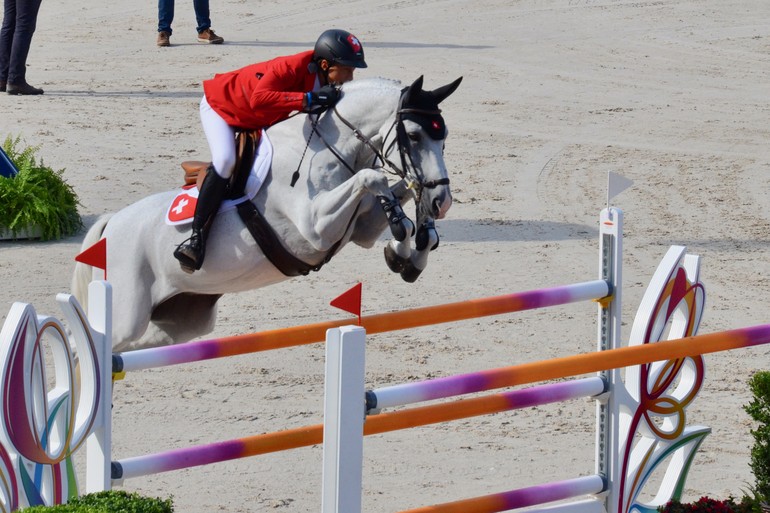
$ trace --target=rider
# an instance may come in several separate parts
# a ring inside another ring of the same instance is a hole
[[[311,50],[250,65],[237,70],[221,74],[203,82],[204,94],[200,107],[202,125],[210,147],[212,160],[200,189],[192,225],[191,237],[178,246],[174,252],[183,270],[190,273],[200,269],[204,261],[206,240],[210,226],[223,198],[236,161],[235,130],[263,129],[288,118],[293,111],[307,112],[333,106],[338,98],[337,86],[353,79],[355,68],[367,68],[362,45],[355,36],[345,30],[331,29],[322,33]]]

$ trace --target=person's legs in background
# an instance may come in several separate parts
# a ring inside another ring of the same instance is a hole
[[[198,33],[210,28],[211,26],[209,0],[193,0],[193,4],[196,18],[197,25],[196,29]]]
[[[223,38],[215,34],[211,27],[209,0],[193,0],[193,2],[196,18],[198,37],[198,41],[202,43],[213,44],[220,44],[224,42]]]
[[[36,22],[42,0],[11,0],[16,2],[16,21],[12,39],[7,76],[7,94],[35,95],[43,94],[43,90],[29,85],[26,81],[26,64],[34,32],[36,28]]]
[[[170,45],[170,37],[172,33],[171,25],[174,17],[174,0],[158,0],[158,28],[157,45],[162,47]]]
[[[16,21],[16,0],[4,0],[4,13],[2,27],[0,30],[0,92],[5,92],[7,83],[14,34]]]

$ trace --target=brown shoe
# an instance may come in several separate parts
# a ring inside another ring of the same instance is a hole
[[[166,47],[170,46],[170,35],[169,33],[164,31],[159,31],[158,34],[156,44],[160,47]]]
[[[34,87],[24,81],[23,83],[19,84],[7,84],[7,93],[10,95],[41,95],[44,93],[43,89]]]
[[[225,41],[221,36],[216,35],[212,29],[204,29],[203,31],[198,33],[198,42],[210,44],[221,44]]]

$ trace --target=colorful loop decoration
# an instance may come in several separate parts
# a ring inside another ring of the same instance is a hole
[[[640,496],[653,475],[665,468],[665,477],[656,497],[680,497],[692,458],[710,429],[705,427],[687,428],[685,410],[700,390],[704,377],[704,363],[702,355],[632,366],[626,369],[625,382],[617,380],[613,391],[619,404],[619,424],[628,427],[621,437],[625,442],[619,453],[624,471],[620,476],[616,512],[655,513],[660,503],[660,499],[642,503]],[[686,248],[674,245],[661,262],[644,295],[630,334],[629,347],[688,337],[696,335],[702,316],[705,299],[705,290],[699,279],[699,257],[685,254]]]
[[[0,447],[0,512],[5,513],[18,508],[19,501],[18,496],[18,483],[13,468],[11,457],[5,449],[4,442]]]
[[[54,318],[38,316],[29,304],[14,303],[0,335],[0,361],[2,368],[0,383],[3,404],[0,428],[0,511],[7,512],[28,506],[61,504],[78,493],[73,455],[82,445],[91,431],[98,409],[101,389],[92,331],[81,308],[71,296],[62,294],[57,298],[72,330],[78,356],[76,360],[64,327]]]

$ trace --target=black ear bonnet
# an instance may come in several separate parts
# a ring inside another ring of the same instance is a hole
[[[402,96],[400,110],[405,110],[401,115],[402,120],[408,120],[417,123],[433,140],[441,140],[445,138],[447,134],[445,122],[440,113],[441,111],[438,106],[439,101],[432,92],[412,89],[410,93],[406,92],[411,88],[407,87],[402,90]],[[411,112],[412,109],[420,112]]]

